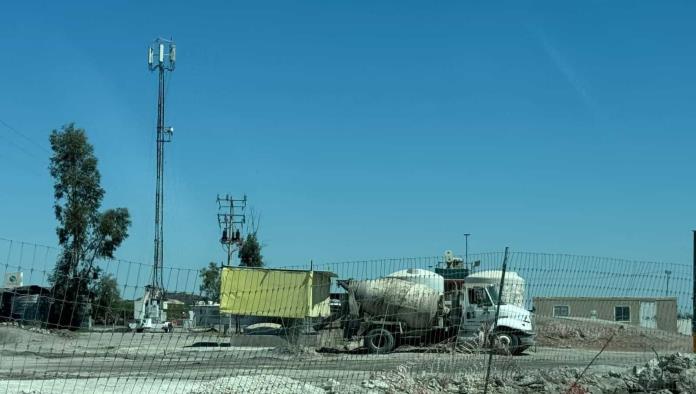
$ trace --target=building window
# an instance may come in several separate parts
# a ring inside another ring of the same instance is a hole
[[[630,307],[628,306],[615,306],[615,320],[618,321],[630,322],[631,321],[630,314]]]
[[[570,315],[569,310],[569,306],[565,305],[557,305],[553,307],[553,316],[556,317],[569,317]]]

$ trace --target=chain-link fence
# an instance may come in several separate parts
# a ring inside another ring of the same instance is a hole
[[[69,275],[55,275],[56,262],[66,257],[56,248],[0,239],[0,271],[4,278],[0,291],[0,392],[54,393],[75,392],[151,393],[276,392],[523,392],[583,390],[586,385],[610,384],[612,378],[634,388],[646,387],[636,369],[630,377],[624,369],[673,353],[691,351],[692,265],[541,253],[509,252],[503,275],[504,252],[313,264],[264,270],[232,268],[221,270],[221,286],[214,281],[208,292],[202,292],[201,268],[163,268],[164,294],[150,286],[151,265],[116,259],[83,263]],[[491,369],[487,385],[485,378],[490,360]],[[605,374],[609,380],[601,380],[594,372]]]

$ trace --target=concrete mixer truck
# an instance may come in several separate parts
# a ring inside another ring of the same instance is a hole
[[[382,354],[388,353],[403,344],[428,345],[454,339],[458,343],[477,343],[500,347],[512,354],[519,354],[534,344],[535,335],[531,321],[531,313],[525,309],[499,301],[497,287],[484,278],[466,278],[453,288],[443,291],[444,286],[434,282],[433,277],[445,278],[429,271],[430,275],[426,284],[406,278],[392,277],[370,280],[344,280],[337,283],[347,291],[343,306],[343,337],[347,340],[362,339],[364,345],[371,353]],[[497,322],[494,323],[498,302],[501,306]]]

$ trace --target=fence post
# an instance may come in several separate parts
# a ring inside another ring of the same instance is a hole
[[[692,314],[691,318],[692,322],[692,351],[696,354],[696,230],[693,230],[693,268],[692,291]]]
[[[498,298],[496,308],[495,316],[492,328],[491,335],[495,330],[497,326],[499,316],[500,308],[502,301],[504,283],[507,266],[508,256],[509,247],[505,247],[504,257],[502,267],[502,271],[500,283],[500,286],[498,290]],[[489,354],[488,362],[487,367],[485,378],[484,394],[488,393],[489,380],[490,378],[490,373],[494,349],[492,349]],[[489,347],[493,342],[487,340],[483,343],[488,343]],[[489,333],[486,333],[486,338],[488,339]]]

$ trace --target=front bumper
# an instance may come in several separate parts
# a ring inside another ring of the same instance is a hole
[[[532,331],[524,331],[526,332],[522,332],[519,336],[519,342],[520,346],[527,348],[535,345],[536,343],[536,333]]]

